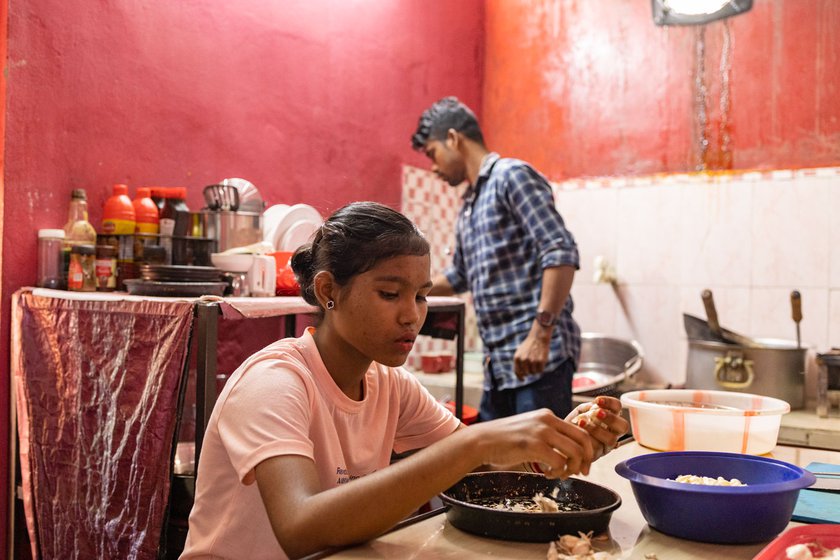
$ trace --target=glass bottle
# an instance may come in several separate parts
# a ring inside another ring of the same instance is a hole
[[[66,285],[72,247],[79,245],[96,245],[96,231],[88,219],[88,210],[85,189],[74,189],[72,192],[67,221],[64,227],[65,235],[63,246],[63,269],[64,285]]]

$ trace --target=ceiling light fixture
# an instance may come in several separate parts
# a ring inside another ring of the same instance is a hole
[[[740,14],[751,9],[753,0],[652,0],[653,18],[656,25],[698,25]]]

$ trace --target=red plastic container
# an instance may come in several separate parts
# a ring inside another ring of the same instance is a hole
[[[300,294],[300,287],[298,284],[289,261],[294,252],[275,252],[269,254],[275,258],[276,264],[276,290],[275,294],[278,296],[296,296]]]
[[[421,368],[424,373],[442,373],[451,371],[453,369],[455,361],[455,356],[448,353],[427,353],[421,355]]]
[[[785,531],[771,542],[755,556],[753,560],[787,560],[786,548],[796,545],[805,545],[811,547],[815,542],[819,544],[813,548],[817,550],[821,547],[828,549],[840,548],[840,525],[834,524],[815,524],[793,527]]]
[[[473,423],[477,420],[479,412],[475,408],[465,404],[462,404],[462,421],[465,425],[469,425]],[[451,412],[455,415],[455,405],[454,401],[449,401],[443,404]]]

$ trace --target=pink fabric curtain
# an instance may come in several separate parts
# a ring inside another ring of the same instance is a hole
[[[12,374],[15,393],[25,511],[35,559],[156,559],[168,501],[172,450],[177,417],[179,390],[183,381],[193,317],[193,304],[186,301],[85,301],[37,296],[24,288],[13,297],[12,338]]]

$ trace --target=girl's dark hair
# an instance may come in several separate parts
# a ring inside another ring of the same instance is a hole
[[[297,249],[291,259],[291,265],[301,289],[301,294],[306,302],[316,306],[320,305],[314,294],[314,276],[321,271],[329,271],[339,285],[344,286],[355,276],[370,270],[381,260],[397,256],[411,255],[421,256],[429,253],[431,246],[416,226],[402,214],[384,205],[373,202],[356,202],[347,205],[333,213],[316,232],[312,241]]]

